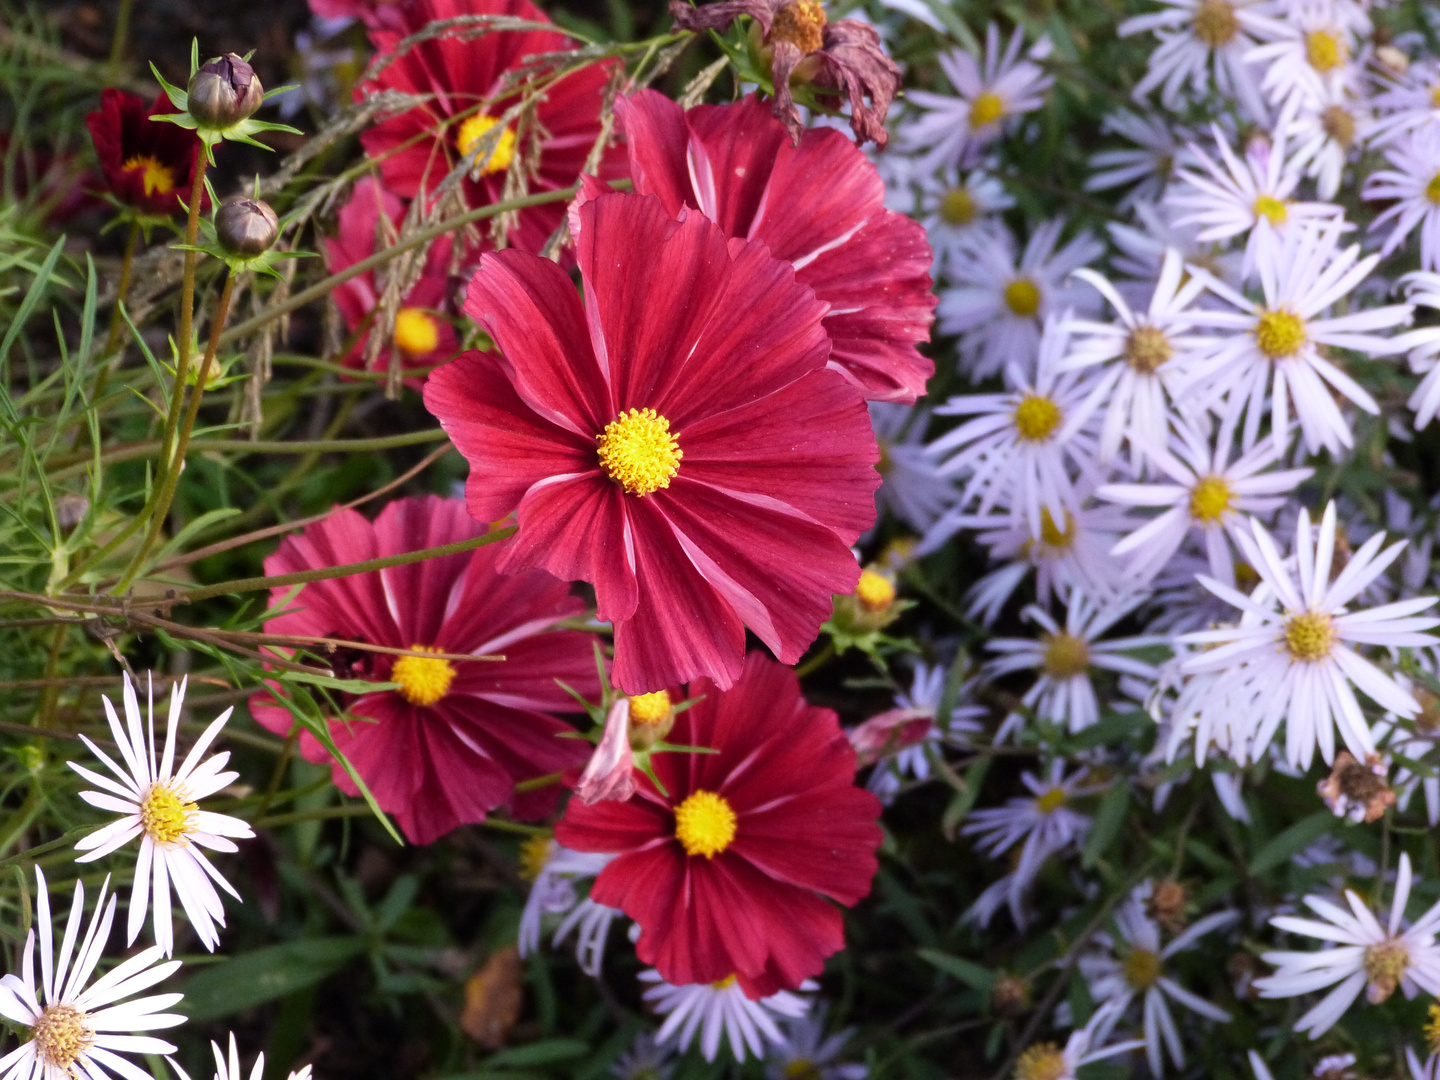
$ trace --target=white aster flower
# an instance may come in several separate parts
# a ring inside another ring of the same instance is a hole
[[[960,49],[938,56],[939,64],[957,93],[953,96],[911,89],[906,96],[923,114],[901,127],[897,138],[902,147],[923,152],[929,164],[961,167],[973,160],[1017,118],[1040,107],[1044,94],[1053,81],[1036,62],[1048,56],[1052,43],[1043,35],[1021,58],[1024,31],[1018,26],[1002,54],[999,28],[992,22],[987,27],[985,48],[980,58]]]
[[[1272,437],[1281,448],[1288,437],[1291,401],[1309,453],[1325,448],[1336,454],[1353,443],[1351,430],[1332,394],[1332,389],[1365,411],[1378,415],[1380,409],[1370,394],[1322,353],[1322,349],[1348,349],[1376,356],[1402,351],[1405,342],[1375,333],[1410,322],[1411,305],[1390,305],[1333,316],[1327,313],[1366,279],[1379,261],[1378,254],[1361,259],[1359,244],[1338,251],[1340,221],[1293,231],[1276,249],[1261,248],[1257,265],[1262,300],[1254,301],[1206,274],[1207,286],[1235,310],[1197,312],[1196,322],[1229,332],[1196,369],[1196,386],[1211,399],[1225,394],[1221,416],[1244,414],[1243,446],[1254,446],[1269,390]]]
[[[621,912],[579,896],[576,885],[599,874],[615,856],[611,854],[573,851],[546,837],[538,837],[526,842],[522,855],[522,872],[534,880],[521,917],[517,943],[522,958],[538,949],[544,916],[565,915],[552,939],[552,945],[558,946],[572,930],[578,929],[577,958],[585,973],[598,977],[605,943],[612,922]]]
[[[1121,187],[1129,187],[1118,205],[1122,210],[1141,203],[1154,203],[1162,197],[1173,175],[1176,164],[1184,158],[1192,138],[1185,129],[1164,116],[1139,114],[1126,110],[1107,114],[1102,123],[1102,130],[1122,137],[1135,144],[1135,148],[1101,150],[1091,155],[1088,163],[1091,173],[1084,185],[1085,191],[1103,191]]]
[[[233,1032],[229,1036],[228,1057],[217,1042],[212,1041],[211,1045],[216,1067],[213,1080],[245,1080],[245,1075],[241,1065],[235,1036]],[[249,1080],[263,1080],[265,1055],[261,1052],[257,1057],[250,1072]],[[305,1065],[301,1069],[290,1072],[287,1080],[310,1080],[312,1065]],[[171,1066],[183,1080],[191,1080],[184,1069],[173,1059],[168,1059]]]
[[[845,1063],[840,1060],[854,1031],[848,1028],[828,1037],[825,1033],[826,1006],[822,1002],[812,1014],[791,1019],[785,1025],[785,1041],[773,1050],[767,1063],[767,1076],[772,1080],[863,1080],[868,1074],[868,1067],[861,1063]]]
[[[1305,176],[1315,180],[1318,195],[1324,200],[1332,200],[1340,187],[1346,167],[1357,159],[1369,136],[1373,120],[1368,105],[1348,87],[1338,83],[1328,84],[1321,97],[1306,101],[1290,117],[1286,131],[1287,141],[1294,147],[1291,160],[1294,166],[1303,168]]]
[[[997,229],[957,240],[946,255],[951,286],[942,290],[936,313],[942,333],[960,334],[960,369],[975,382],[991,377],[1012,364],[1027,373],[1033,373],[1043,325],[1049,317],[1071,309],[1083,315],[1098,309],[1093,289],[1067,280],[1073,271],[1099,258],[1104,250],[1093,236],[1084,232],[1056,250],[1066,221],[1055,218],[1038,224],[1020,254],[1008,230]]]
[[[675,986],[665,982],[656,970],[641,971],[641,982],[651,984],[642,997],[665,1019],[656,1037],[659,1043],[673,1043],[683,1050],[689,1046],[699,1031],[701,1052],[707,1061],[713,1061],[718,1053],[722,1036],[726,1038],[737,1061],[744,1062],[747,1053],[758,1058],[763,1056],[765,1043],[781,1045],[786,1039],[776,1022],[776,1018],[796,1019],[806,1014],[811,1000],[789,991],[781,991],[758,1000],[748,999],[734,975],[713,984],[692,984]],[[809,993],[818,988],[817,983],[807,979],[798,990]]]
[[[1072,800],[1094,792],[1097,788],[1084,786],[1088,771],[1082,768],[1066,777],[1064,761],[1057,758],[1051,762],[1047,778],[1027,772],[1020,776],[1031,796],[1009,798],[1004,806],[973,810],[962,829],[962,835],[976,838],[975,848],[994,859],[1020,844],[1018,859],[1014,861],[1012,888],[1022,893],[1029,888],[1047,858],[1062,851],[1079,849],[1091,825],[1091,817],[1072,808]]]
[[[1166,962],[1194,945],[1203,935],[1234,922],[1238,916],[1232,912],[1215,913],[1198,920],[1163,948],[1158,924],[1147,915],[1144,907],[1152,888],[1147,880],[1122,903],[1114,918],[1118,938],[1102,932],[1095,939],[1106,951],[1082,954],[1078,966],[1089,983],[1091,998],[1102,1005],[1114,1002],[1121,1012],[1138,996],[1142,999],[1144,1043],[1151,1071],[1158,1077],[1163,1074],[1165,1050],[1175,1064],[1183,1069],[1185,1061],[1181,1039],[1170,1008],[1171,1000],[1201,1016],[1217,1022],[1228,1022],[1229,1014],[1182,987],[1167,971]]]
[[[1218,242],[1198,240],[1199,227],[1195,225],[1178,226],[1173,222],[1174,210],[1152,203],[1137,203],[1133,208],[1136,223],[1115,222],[1108,225],[1107,230],[1116,249],[1110,263],[1113,272],[1125,277],[1115,285],[1133,309],[1148,306],[1170,250],[1178,251],[1185,265],[1204,270],[1219,279],[1237,287],[1243,285],[1242,254]],[[1202,296],[1198,303],[1209,298]]]
[[[1314,952],[1279,951],[1263,954],[1263,960],[1277,967],[1277,972],[1254,982],[1264,998],[1289,998],[1339,984],[1299,1019],[1294,1029],[1318,1038],[1343,1015],[1364,988],[1371,1004],[1383,1003],[1398,987],[1408,999],[1421,990],[1432,995],[1440,994],[1440,950],[1435,943],[1435,933],[1440,924],[1440,904],[1431,907],[1415,924],[1401,930],[1412,884],[1409,855],[1401,854],[1389,922],[1383,926],[1353,891],[1345,890],[1349,911],[1322,897],[1306,895],[1304,903],[1324,920],[1278,915],[1270,923],[1278,929],[1336,944]]]
[[[1267,530],[1252,521],[1252,536],[1239,531],[1234,538],[1262,583],[1250,597],[1207,577],[1202,584],[1248,616],[1237,626],[1189,633],[1180,639],[1188,644],[1216,646],[1191,656],[1183,666],[1188,674],[1228,672],[1260,689],[1253,716],[1255,753],[1268,746],[1283,719],[1286,724],[1286,758],[1294,767],[1309,768],[1317,743],[1327,765],[1334,760],[1336,726],[1353,756],[1363,759],[1376,749],[1352,687],[1352,683],[1383,708],[1410,719],[1420,711],[1419,703],[1395,681],[1349,647],[1356,644],[1395,647],[1432,645],[1436,639],[1423,632],[1440,623],[1440,618],[1417,615],[1437,602],[1435,597],[1413,598],[1369,609],[1350,611],[1347,606],[1400,555],[1404,540],[1380,552],[1386,534],[1378,532],[1356,550],[1333,580],[1337,514],[1332,501],[1326,509],[1316,538],[1306,509],[1299,512],[1294,549],[1297,576],[1281,557]]]
[[[976,720],[989,712],[984,706],[956,703],[943,727],[937,719],[949,671],[948,666],[916,662],[910,690],[896,694],[893,709],[861,725],[857,732],[876,721],[875,727],[890,733],[887,742],[901,742],[900,748],[880,759],[866,787],[887,804],[894,799],[906,777],[921,783],[931,777],[931,754],[940,752],[947,743],[965,744],[967,736],[981,733],[984,729]],[[911,725],[927,719],[928,727],[916,738]],[[958,698],[965,698],[972,687],[962,684]],[[852,733],[852,743],[861,748]]]
[[[929,414],[928,410],[890,402],[870,401],[868,405],[874,432],[882,457],[876,467],[883,481],[876,496],[877,508],[882,514],[887,511],[916,532],[922,534],[955,504],[959,496],[952,479],[942,475],[933,457],[927,455],[924,443]]]
[[[1435,696],[1402,674],[1396,674],[1396,682],[1419,701],[1422,707],[1411,728],[1403,727],[1392,713],[1376,726],[1374,733],[1377,745],[1383,745],[1390,755],[1424,764],[1436,749],[1440,738],[1440,706]],[[1430,768],[1423,768],[1417,771],[1403,765],[1397,773],[1394,786],[1397,796],[1396,807],[1402,812],[1406,811],[1416,791],[1424,791],[1427,819],[1432,830],[1440,821],[1440,776],[1435,776],[1432,763]]]
[[[1266,20],[1259,32],[1268,40],[1250,51],[1246,59],[1266,66],[1260,87],[1275,105],[1283,109],[1324,99],[1329,89],[1340,87],[1358,91],[1359,68],[1351,62],[1357,47],[1353,31],[1339,19],[1331,0],[1289,0],[1284,17]]]
[[[981,233],[988,235],[997,228],[996,215],[1014,206],[1014,199],[1006,192],[1002,182],[981,167],[963,175],[956,169],[948,168],[919,179],[915,215],[925,227],[929,241],[939,260],[944,264],[947,254],[958,240]]]
[[[126,943],[134,943],[152,903],[154,939],[168,957],[174,951],[171,887],[201,942],[212,952],[219,941],[218,927],[225,926],[224,909],[215,884],[239,901],[240,896],[199,849],[231,853],[239,850],[233,839],[253,837],[252,827],[238,818],[200,810],[197,803],[232,783],[239,773],[224,771],[229,751],[203,758],[234,710],[228,709],[209,725],[176,769],[176,733],[187,683],[173,684],[163,751],[157,760],[152,680],[148,704],[148,724],[144,723],[136,693],[127,673],[122,691],[127,723],[123,726],[108,696],[102,700],[123,767],[82,734],[81,738],[115,780],[73,762],[67,764],[101,791],[81,791],[81,798],[95,807],[121,814],[120,818],[83,838],[76,846],[81,864],[105,856],[139,837],[140,843],[129,907]]]
[[[1364,199],[1386,201],[1392,203],[1371,224],[1370,231],[1377,231],[1388,222],[1394,222],[1381,250],[1381,255],[1388,255],[1398,248],[1418,226],[1421,267],[1430,271],[1440,269],[1440,123],[1428,125],[1404,137],[1385,150],[1391,168],[1374,171],[1366,181],[1363,192]]]
[[[1098,722],[1101,707],[1091,679],[1097,668],[1121,675],[1122,690],[1141,700],[1158,673],[1152,665],[1123,654],[1128,651],[1164,642],[1163,636],[1136,636],[1103,641],[1098,639],[1145,601],[1144,595],[1131,595],[1096,604],[1077,589],[1070,594],[1064,626],[1048,613],[1034,604],[1023,611],[1021,616],[1040,625],[1042,632],[1039,638],[994,638],[986,647],[1002,656],[986,665],[991,677],[1037,668],[1041,676],[1022,698],[1022,705],[1033,710],[1039,718],[1077,732]]]
[[[1222,97],[1234,100],[1249,119],[1263,123],[1267,113],[1259,91],[1257,73],[1246,57],[1257,43],[1256,33],[1270,21],[1261,14],[1269,5],[1263,0],[1161,0],[1162,10],[1126,19],[1117,30],[1122,37],[1152,30],[1159,42],[1149,59],[1146,76],[1136,85],[1133,95],[1138,101],[1160,86],[1162,103],[1172,112],[1182,107],[1182,91],[1188,88],[1196,97],[1207,98],[1213,70],[1214,85]]]
[[[37,865],[37,925],[27,935],[21,977],[9,973],[0,980],[0,1015],[29,1032],[24,1042],[0,1060],[0,1080],[111,1080],[150,1080],[150,1073],[120,1055],[124,1054],[173,1054],[176,1048],[164,1040],[137,1033],[172,1027],[185,1022],[185,1016],[164,1012],[182,999],[180,992],[132,998],[169,977],[180,967],[179,961],[164,961],[162,948],[152,945],[126,960],[86,987],[107,943],[115,916],[116,896],[106,899],[108,880],[102,885],[95,912],[82,939],[80,933],[84,920],[84,888],[77,880],[72,906],[58,954],[54,948],[51,910],[45,877]],[[37,988],[34,966],[36,928],[40,939],[41,982]]]
[[[1424,376],[1406,403],[1416,414],[1415,431],[1422,430],[1440,411],[1440,324],[1417,328],[1401,335],[1395,341],[1397,351],[1404,351],[1413,371]],[[1409,301],[1417,307],[1440,311],[1440,273],[1433,271],[1421,271],[1406,275],[1400,282],[1406,286]]]
[[[1149,460],[1163,479],[1148,483],[1110,483],[1099,488],[1099,497],[1124,505],[1164,508],[1162,512],[1117,543],[1113,554],[1127,557],[1129,570],[1143,580],[1151,580],[1167,565],[1187,538],[1195,535],[1203,544],[1212,577],[1231,587],[1235,584],[1234,561],[1231,548],[1248,515],[1267,515],[1280,507],[1289,493],[1314,474],[1311,468],[1270,471],[1281,456],[1273,441],[1266,440],[1231,462],[1234,439],[1233,421],[1222,425],[1212,447],[1210,438],[1186,423],[1178,423],[1168,450],[1159,443],[1150,444]]]
[[[1103,1046],[1125,1006],[1115,1001],[1099,1008],[1084,1027],[1071,1033],[1063,1049],[1053,1043],[1039,1043],[1027,1048],[1016,1060],[1015,1080],[1075,1080],[1082,1066],[1145,1046],[1144,1040],[1133,1040]]]
[[[1440,123],[1440,60],[1427,58],[1408,66],[1404,72],[1389,77],[1388,85],[1373,96],[1372,103],[1378,116],[1371,140],[1374,145],[1382,146],[1418,128]]]
[[[676,1053],[674,1047],[659,1044],[652,1032],[644,1031],[639,1034],[630,1048],[619,1056],[611,1067],[609,1074],[617,1080],[671,1080],[675,1067],[673,1059]]]

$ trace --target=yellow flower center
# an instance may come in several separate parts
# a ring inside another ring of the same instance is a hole
[[[1037,394],[1027,394],[1016,407],[1013,416],[1014,424],[1021,438],[1033,442],[1040,442],[1048,440],[1060,426],[1063,418],[1062,409],[1050,398]]]
[[[1044,635],[1042,639],[1045,646],[1042,661],[1042,669],[1045,675],[1055,680],[1064,680],[1083,674],[1089,666],[1089,648],[1085,639],[1063,632],[1052,635]]]
[[[484,163],[480,170],[483,175],[507,171],[513,162],[516,142],[514,132],[506,127],[497,138],[487,160],[483,151],[478,159]],[[481,113],[469,117],[461,124],[456,139],[456,145],[462,157],[468,157],[483,137],[499,123],[496,119]]]
[[[1269,359],[1278,360],[1290,357],[1300,350],[1307,340],[1305,323],[1298,315],[1283,309],[1264,311],[1259,317],[1253,332],[1257,347]]]
[[[805,56],[823,48],[823,31],[829,21],[819,0],[793,0],[778,11],[773,18],[768,37],[769,42],[783,41],[794,44]]]
[[[1440,172],[1437,172],[1425,187],[1424,192],[1426,199],[1434,205],[1440,205]]]
[[[1072,545],[1075,537],[1073,517],[1066,510],[1064,529],[1058,527],[1049,510],[1042,507],[1041,522],[1041,539],[1042,543],[1052,548],[1067,549]]]
[[[731,974],[723,979],[715,981],[711,985],[714,990],[725,990],[736,984],[737,978],[736,974]]]
[[[1428,1020],[1423,1029],[1423,1035],[1430,1048],[1432,1053],[1440,1052],[1440,1004],[1432,1004],[1428,1010]]]
[[[1035,804],[1037,809],[1042,813],[1048,815],[1053,813],[1065,803],[1067,795],[1064,789],[1057,786],[1050,789],[1036,799]]]
[[[1043,1042],[1027,1048],[1017,1059],[1015,1070],[1015,1080],[1061,1080],[1067,1073],[1063,1053],[1055,1043]]]
[[[1337,32],[1332,30],[1320,29],[1309,32],[1305,38],[1306,57],[1311,66],[1322,74],[1327,74],[1345,62],[1348,57],[1348,48]]]
[[[632,722],[645,725],[659,724],[671,715],[673,708],[671,698],[666,690],[658,691],[629,697],[630,718]]]
[[[670,481],[677,473],[683,454],[670,430],[669,420],[649,408],[624,411],[597,436],[599,462],[609,477],[630,493],[641,496],[647,495],[660,488],[668,488]]]
[[[1354,143],[1357,127],[1354,115],[1347,109],[1339,105],[1330,105],[1320,113],[1321,126],[1326,135],[1343,149],[1348,150]]]
[[[1393,994],[1410,963],[1408,952],[1403,942],[1396,940],[1387,940],[1367,947],[1364,952],[1363,965],[1369,984],[1368,999],[1375,1004],[1379,1004]]]
[[[176,177],[173,170],[150,155],[136,155],[123,162],[122,171],[127,172],[143,171],[142,182],[144,192],[147,197],[157,194],[164,195],[171,193],[175,188]]]
[[[1202,0],[1196,9],[1192,26],[1195,37],[1211,49],[1226,45],[1235,38],[1239,31],[1240,25],[1233,5],[1227,0]]]
[[[1286,620],[1283,641],[1287,650],[1294,659],[1306,662],[1316,662],[1328,656],[1337,638],[1337,634],[1332,617],[1324,612],[1308,611],[1292,615]]]
[[[538,878],[549,858],[551,847],[551,837],[547,834],[531,836],[522,842],[519,853],[519,875],[525,882],[533,882]]]
[[[1125,979],[1136,991],[1146,991],[1157,983],[1161,975],[1162,965],[1160,955],[1150,950],[1135,947],[1123,959],[1122,968]]]
[[[1230,509],[1232,494],[1229,485],[1222,477],[1211,475],[1200,479],[1192,490],[1189,505],[1190,514],[1194,519],[1208,525],[1218,523],[1226,512]]]
[[[142,826],[149,837],[159,844],[175,844],[191,830],[190,816],[198,811],[198,804],[185,802],[162,782],[156,782],[149,789],[140,804],[140,815]]]
[[[40,1060],[49,1067],[69,1075],[76,1075],[71,1066],[84,1055],[94,1041],[94,1034],[86,1024],[86,1015],[72,1006],[64,1004],[54,1004],[46,1007],[31,1029],[30,1034]]]
[[[400,684],[399,693],[412,704],[423,706],[432,706],[446,696],[457,672],[448,660],[437,657],[406,655],[397,658],[392,668],[390,681]],[[411,646],[413,652],[437,653],[444,650],[416,644]]]
[[[799,1057],[789,1062],[784,1066],[783,1073],[786,1080],[821,1080],[822,1074],[820,1070],[811,1059],[803,1057]]]
[[[1273,226],[1278,226],[1284,224],[1288,217],[1288,207],[1286,202],[1269,195],[1261,195],[1256,200],[1253,206],[1253,211],[1257,216],[1265,219]]]
[[[422,309],[413,307],[403,307],[396,315],[394,331],[394,343],[407,356],[413,358],[427,355],[434,352],[439,344],[439,328],[434,316]]]
[[[689,856],[702,855],[708,858],[725,851],[736,835],[737,818],[728,801],[718,794],[704,790],[697,790],[685,799],[675,810],[676,823],[675,834]]]
[[[972,102],[969,112],[969,122],[972,129],[977,129],[993,123],[1000,119],[1005,111],[1004,101],[997,93],[990,91],[982,91]]]
[[[1124,352],[1124,358],[1132,369],[1142,374],[1152,374],[1173,357],[1174,350],[1163,331],[1157,327],[1149,325],[1141,325],[1131,331]]]
[[[896,590],[893,582],[886,576],[873,570],[865,569],[861,574],[855,592],[855,596],[864,610],[871,613],[885,612],[893,603],[896,597]]]
[[[1015,315],[1023,317],[1034,317],[1039,310],[1042,298],[1040,288],[1033,280],[1024,277],[1012,280],[1005,288],[1003,294],[1004,302]]]
[[[970,224],[976,218],[977,206],[974,197],[967,188],[957,187],[945,193],[940,200],[938,211],[942,220],[948,224],[958,226]]]

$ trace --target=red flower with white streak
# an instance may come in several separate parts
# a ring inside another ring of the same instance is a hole
[[[521,96],[516,89],[502,89],[502,80],[530,56],[573,49],[573,40],[558,32],[492,30],[464,41],[460,35],[479,31],[479,26],[458,28],[415,45],[383,67],[376,79],[356,89],[357,98],[387,89],[432,97],[429,102],[385,120],[360,135],[366,154],[379,163],[386,187],[401,197],[413,198],[432,191]],[[575,185],[600,131],[602,92],[613,65],[600,63],[569,74],[546,87],[533,117],[541,133],[538,160],[527,187],[531,195]],[[544,24],[551,21],[528,0],[413,0],[403,6],[398,24],[371,25],[370,39],[380,54],[392,53],[403,38],[421,31],[434,21],[473,15],[502,15]],[[529,151],[517,143],[514,129],[504,131],[478,177],[465,181],[466,199],[473,208],[501,201],[507,174],[516,153]],[[508,233],[509,245],[537,252],[564,219],[563,201],[522,211]],[[623,152],[612,147],[601,164],[600,175],[623,176]]]
[[[822,970],[825,958],[844,947],[843,915],[830,899],[851,907],[869,892],[882,833],[876,822],[881,807],[875,796],[853,784],[857,758],[832,711],[807,705],[794,672],[754,652],[731,689],[724,691],[702,679],[690,685],[690,696],[704,699],[678,715],[669,742],[713,748],[714,754],[669,752],[650,759],[668,795],[662,796],[648,778],[637,777],[638,793],[627,802],[602,802],[589,806],[572,797],[555,839],[570,850],[616,854],[592,885],[591,900],[623,911],[639,924],[638,956],[673,984],[714,983],[734,975],[752,1000],[794,987]]]
[[[687,111],[657,92],[645,90],[617,102],[617,114],[626,137],[635,191],[658,196],[673,216],[686,206],[696,207],[730,235],[765,242],[774,257],[793,264],[797,279],[832,307],[824,323],[832,343],[830,363],[857,383],[867,398],[911,403],[924,394],[935,365],[915,347],[929,340],[935,298],[929,271],[934,259],[922,224],[884,207],[884,185],[875,168],[853,142],[834,129],[809,129],[793,144],[783,126],[754,95],[730,105],[696,107]]]
[[[552,787],[516,796],[514,783],[580,766],[590,747],[582,740],[559,737],[574,729],[551,713],[576,711],[576,703],[556,679],[593,698],[599,691],[591,636],[552,627],[585,611],[564,583],[538,570],[510,577],[495,572],[501,545],[493,544],[472,551],[304,585],[289,607],[300,609],[269,621],[272,633],[339,638],[394,648],[453,654],[503,654],[504,660],[462,661],[353,651],[349,668],[351,677],[400,683],[400,689],[348,697],[346,711],[360,721],[331,721],[331,735],[384,809],[393,815],[410,841],[425,844],[503,804],[517,817],[537,817],[553,811],[556,796]],[[429,496],[392,501],[372,524],[352,510],[340,510],[285,541],[264,563],[269,576],[340,565],[457,542],[485,532],[458,501]],[[291,729],[292,715],[266,692],[250,698],[251,714],[268,729],[284,735]],[[331,760],[319,742],[305,732],[300,747],[306,759],[322,763]],[[335,784],[353,795],[358,791],[338,763],[332,768]],[[275,589],[271,602],[282,603],[290,590]]]
[[[433,365],[453,356],[459,343],[454,328],[444,317],[452,240],[448,234],[432,242],[421,277],[406,294],[393,325],[385,331],[400,354],[403,369]],[[372,177],[362,180],[338,215],[337,237],[323,242],[328,270],[334,274],[374,254],[377,249],[387,246],[387,237],[395,236],[404,213],[403,202]],[[337,286],[332,294],[350,333],[357,338],[341,362],[352,367],[363,367],[374,311],[379,299],[375,274],[368,271]],[[381,351],[376,367],[386,368],[385,353]],[[390,231],[382,230],[381,214]]]
[[[742,668],[747,626],[787,664],[798,660],[832,610],[832,594],[853,592],[860,571],[848,547],[874,521],[878,453],[863,400],[850,383],[825,367],[830,347],[821,322],[826,309],[763,244],[727,238],[716,225],[695,211],[675,221],[655,197],[605,193],[580,206],[577,254],[587,298],[584,309],[569,276],[553,262],[513,250],[484,256],[469,289],[466,311],[486,328],[504,357],[468,353],[429,376],[424,401],[472,466],[466,493],[471,515],[492,522],[518,509],[519,531],[499,560],[503,572],[538,567],[595,585],[599,617],[615,624],[614,681],[629,694],[649,693],[703,674],[727,688]]]

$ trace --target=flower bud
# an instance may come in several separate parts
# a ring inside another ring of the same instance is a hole
[[[837,628],[854,637],[877,632],[892,622],[904,608],[904,604],[898,601],[893,572],[872,566],[864,569],[853,595],[836,595],[832,620]]]
[[[632,754],[628,732],[630,715],[630,703],[628,698],[622,696],[617,698],[608,711],[600,741],[583,771],[575,788],[576,795],[587,806],[602,801],[610,800],[623,801],[629,799],[636,789]]]
[[[267,203],[249,197],[237,196],[225,201],[216,214],[215,223],[217,237],[222,246],[233,255],[249,257],[257,256],[267,250],[276,240],[279,230],[277,215]]]
[[[188,89],[188,111],[202,128],[221,129],[230,127],[250,117],[261,105],[264,95],[263,87],[250,64],[232,52],[221,57],[212,59],[201,66],[191,78]]]
[[[663,690],[629,697],[629,715],[630,721],[629,736],[632,749],[638,752],[651,749],[655,743],[665,738],[673,726],[675,719],[674,707],[667,691]]]

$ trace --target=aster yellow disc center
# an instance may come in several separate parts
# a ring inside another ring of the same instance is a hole
[[[87,1051],[95,1038],[85,1022],[85,1014],[71,1005],[55,1004],[46,1007],[30,1030],[39,1059],[51,1068],[73,1075],[72,1066]]]
[[[1005,110],[1004,101],[999,95],[991,91],[983,91],[973,100],[969,112],[969,119],[971,128],[979,128],[993,123],[1001,118]]]
[[[1279,360],[1292,356],[1300,350],[1307,340],[1305,323],[1298,315],[1283,309],[1265,311],[1259,316],[1253,332],[1257,347],[1270,360]]]
[[[183,838],[190,829],[190,815],[198,811],[197,803],[184,801],[165,784],[157,782],[151,786],[141,802],[139,811],[142,825],[145,831],[156,843],[173,844]]]
[[[1190,512],[1193,518],[1205,524],[1216,524],[1231,507],[1231,491],[1229,485],[1222,477],[1211,475],[1201,478],[1192,490],[1189,505]]]
[[[1337,633],[1332,617],[1324,612],[1307,611],[1290,616],[1285,623],[1283,644],[1294,659],[1305,662],[1316,662],[1328,656],[1337,638]]]
[[[733,840],[736,833],[737,817],[727,800],[714,792],[698,789],[685,799],[675,810],[676,822],[675,834],[689,856],[702,855],[710,859],[725,850]]]
[[[643,496],[668,486],[677,473],[683,453],[678,444],[676,435],[671,433],[668,419],[649,408],[632,409],[623,412],[597,436],[597,450],[600,464],[609,477],[631,494]]]
[[[1020,437],[1031,442],[1042,442],[1048,440],[1060,426],[1063,416],[1062,411],[1058,405],[1048,397],[1038,394],[1027,394],[1016,407],[1013,416],[1013,421]]]
[[[1083,674],[1089,666],[1090,652],[1087,642],[1080,637],[1064,632],[1052,635],[1044,635],[1043,640],[1045,647],[1042,662],[1043,672],[1052,679],[1063,680]]]

